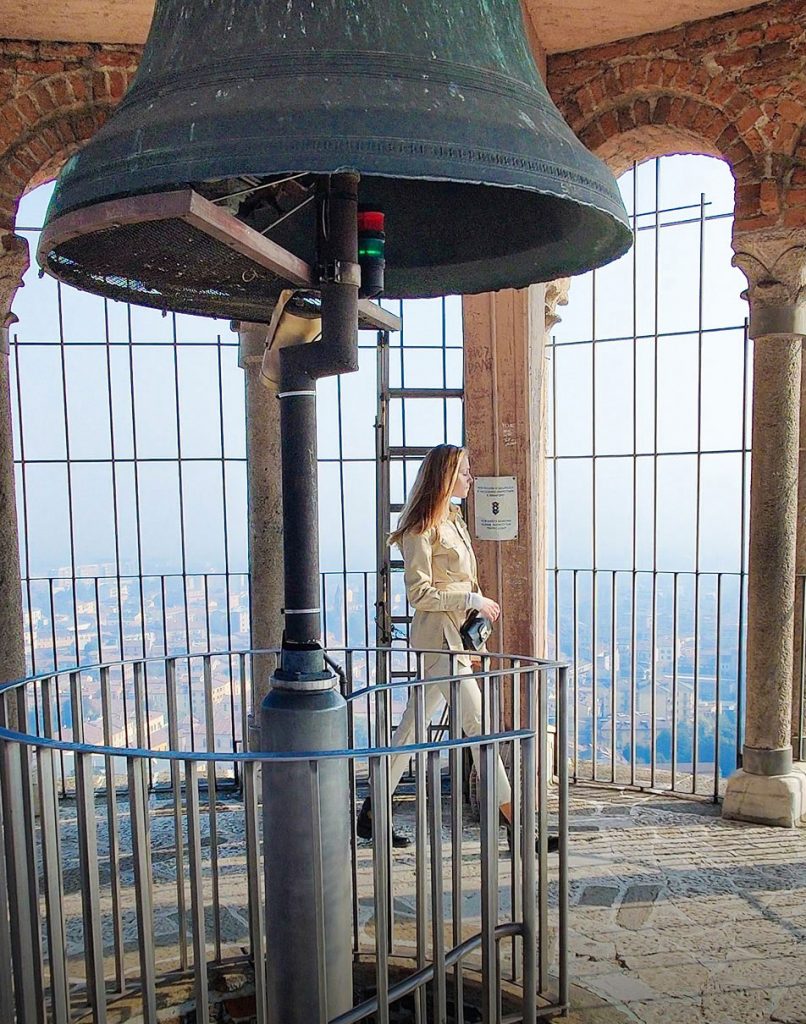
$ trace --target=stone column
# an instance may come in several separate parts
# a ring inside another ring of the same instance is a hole
[[[502,605],[502,615],[493,648],[511,653],[544,656],[546,649],[545,524],[545,343],[547,327],[554,326],[556,305],[564,300],[562,282],[475,296],[463,299],[465,368],[465,424],[472,471],[475,476],[515,476],[518,483],[518,537],[509,541],[474,541],[482,589]],[[469,526],[473,533],[472,493]]]
[[[806,590],[806,351],[802,356],[800,402],[800,434],[798,472],[798,500],[796,562],[796,583],[794,624],[792,731],[793,758],[797,761],[806,761],[806,735],[801,736],[801,726],[802,700],[806,702],[806,679],[802,678],[804,671],[804,646],[806,640],[804,633],[804,594]]]
[[[239,325],[239,364],[245,372],[248,510],[251,628],[252,648],[278,648],[282,639],[283,622],[282,609],[284,600],[282,495],[280,450],[279,405],[275,392],[261,382],[260,371],[267,333],[266,324],[244,324]],[[254,667],[256,687],[255,708],[259,706],[269,687],[269,680],[275,667],[273,658],[256,658]]]
[[[750,335],[754,342],[753,418],[751,476],[747,648],[747,689],[743,767],[729,778],[723,805],[724,817],[792,827],[806,822],[806,771],[793,765],[791,738],[795,571],[802,342],[806,332],[806,239],[790,231],[772,230],[734,236],[735,262],[747,276],[750,308]]]
[[[0,235],[0,682],[25,676],[26,667],[21,587],[13,444],[9,379],[9,328],[16,318],[10,311],[17,289],[22,285],[22,277],[29,265],[28,245],[24,239],[12,234]]]

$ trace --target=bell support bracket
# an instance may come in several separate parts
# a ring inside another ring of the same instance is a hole
[[[91,245],[94,238],[128,225],[156,224],[172,221],[180,222],[257,268],[282,281],[283,285],[315,290],[319,287],[318,274],[308,263],[241,221],[224,208],[206,199],[191,188],[166,192],[138,195],[107,201],[67,213],[50,222],[41,233],[37,256],[43,268],[51,272],[48,256],[67,242],[81,237]],[[388,331],[400,331],[401,319],[370,300],[360,299],[359,304],[359,328]],[[126,253],[121,253],[118,276],[125,277]],[[268,323],[275,303],[267,300],[264,320]],[[242,319],[257,319],[253,316]]]

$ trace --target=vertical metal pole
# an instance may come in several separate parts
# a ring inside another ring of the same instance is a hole
[[[442,839],[441,779],[439,750],[433,750],[428,752],[428,795],[431,848],[431,905],[432,927],[432,960],[434,973],[432,1021],[436,1024],[446,1024],[447,1019],[444,919],[443,900]]]
[[[144,1024],[157,1024],[155,955],[154,942],[153,885],[152,875],[149,869],[147,807],[144,798],[145,788],[145,764],[142,757],[129,757],[127,761],[128,783],[132,839],[132,856],[134,872],[135,909],[137,925],[143,1016]]]
[[[532,839],[536,831],[536,776],[537,772],[535,694],[536,674],[533,669],[526,673],[526,698],[524,727],[532,733],[522,741],[523,778],[522,807],[523,830],[529,841],[523,843],[522,854],[523,914],[523,983],[524,1021],[531,1023],[537,1019],[537,939],[536,850]]]
[[[568,951],[569,890],[568,857],[568,819],[569,815],[568,798],[567,711],[567,692],[568,686],[567,669],[563,667],[558,670],[557,677],[558,694],[557,709],[559,827],[558,927],[559,1000],[562,1007],[567,1006],[569,1001]]]
[[[378,1024],[389,1024],[388,961],[388,937],[390,929],[388,910],[391,900],[389,871],[390,857],[388,812],[388,777],[381,757],[369,757],[370,788],[374,812],[373,877],[375,900],[375,943],[376,965],[376,988],[378,1003]]]
[[[325,664],[321,638],[315,383],[319,377],[357,369],[357,323],[359,271],[357,256],[357,173],[343,173],[319,180],[317,187],[318,260],[321,268],[322,342],[285,347],[281,354],[280,406],[283,514],[285,630],[281,659],[261,708],[261,747],[267,753],[312,752],[347,748],[347,706]],[[308,763],[268,759],[263,766],[263,816],[266,893],[266,932],[273,945],[268,960],[268,1020],[284,1024],[304,1024],[337,1016],[352,1006],[352,959],[349,776],[346,759],[329,759],[316,766],[316,785],[312,787]],[[323,935],[324,979],[320,985],[321,959],[315,955]]]
[[[745,614],[748,567],[748,516],[747,512],[748,442],[748,402],[749,384],[748,377],[752,363],[750,352],[749,324],[746,319],[744,327],[743,365],[742,420],[741,459],[742,459],[741,486],[740,563],[741,563],[738,620],[738,650],[736,720],[736,766],[740,768],[742,757],[744,708],[744,695],[746,651],[746,625]]]
[[[209,1005],[207,971],[206,936],[202,866],[200,822],[198,781],[195,761],[185,760],[185,780],[191,904],[191,913],[195,1001],[196,1005],[196,1020],[202,1024],[206,1024],[209,1019]]]
[[[118,820],[115,773],[115,758],[107,757],[105,761],[107,824],[108,832],[110,881],[112,896],[112,909],[115,956],[115,973],[117,990],[122,993],[125,988],[124,944],[121,897],[120,860],[120,832]],[[112,747],[112,718],[109,667],[101,667],[100,672],[100,680],[104,744]]]
[[[97,1024],[107,1024],[104,967],[96,818],[91,755],[78,750],[75,755],[76,804],[79,844],[79,866],[81,879],[82,913],[84,928],[85,960],[89,1001]],[[71,705],[73,724],[73,741],[83,745],[83,711],[80,687],[80,674],[74,671],[70,676]]]
[[[417,967],[422,970],[427,964],[427,894],[428,882],[426,872],[427,815],[426,798],[426,753],[419,750],[415,756],[416,767],[415,782],[415,819],[416,823],[415,850],[415,891]],[[414,687],[415,717],[415,743],[422,744],[426,742],[425,701],[424,684],[420,672]],[[427,1008],[425,987],[421,985],[417,990],[415,1006],[415,1018],[418,1024],[424,1024],[427,1020]]]
[[[674,792],[676,788],[677,760],[677,728],[678,718],[677,714],[678,700],[678,674],[677,641],[679,629],[679,572],[674,572],[673,577],[673,622],[672,645],[672,713],[671,736],[671,787]]]
[[[181,765],[178,760],[172,759],[170,765],[175,853],[177,905],[177,913],[179,925],[179,949],[180,967],[186,971],[188,964],[188,955],[186,925],[186,904],[184,870],[185,847],[183,838]],[[170,750],[180,750],[177,708],[176,679],[176,660],[170,657],[166,662],[166,701]]]
[[[27,776],[23,763],[28,751],[18,743],[5,742],[0,750],[0,783],[2,787],[2,802],[9,917],[11,925],[10,935],[14,980],[14,993],[18,1024],[40,1024],[44,1009],[41,982],[36,966],[41,963],[39,957],[39,937],[29,912],[32,891],[36,886],[35,866],[29,856],[22,792]]]
[[[714,734],[714,764],[713,797],[714,803],[718,803],[720,770],[720,724],[721,670],[720,666],[721,652],[721,612],[722,590],[722,573],[717,575],[716,610],[715,670],[715,711]]]
[[[207,764],[208,814],[210,845],[210,862],[212,881],[213,924],[216,960],[221,960],[221,920],[218,857],[217,797],[216,761],[210,760]],[[215,753],[215,743],[214,712],[212,696],[212,668],[210,655],[203,655],[203,676],[205,700],[205,719],[207,752]]]
[[[43,867],[47,913],[48,953],[52,1008],[54,1024],[67,1024],[70,1017],[69,984],[67,974],[66,936],[63,908],[63,881],[61,865],[59,801],[56,792],[56,765],[55,752],[49,748],[42,747],[37,750],[40,793],[40,814]],[[52,708],[51,679],[42,679],[43,732],[45,736],[52,737]],[[117,866],[112,854],[112,838],[110,830],[110,867],[114,871]]]
[[[449,753],[451,798],[450,811],[451,818],[452,880],[452,940],[454,946],[458,946],[462,940],[462,757],[462,748],[452,747]],[[461,680],[453,678],[450,684],[449,739],[461,739]],[[460,958],[454,968],[454,1000],[456,1024],[464,1024],[463,967]],[[455,676],[456,670],[455,657],[451,655],[450,676]]]

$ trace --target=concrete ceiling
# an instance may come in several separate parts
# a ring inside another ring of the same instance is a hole
[[[523,0],[545,52],[550,53],[568,51],[671,27],[690,21],[753,6],[759,0],[665,0],[664,4],[653,0]],[[0,0],[0,38],[119,43],[139,43],[145,41],[154,5],[153,0],[60,0]]]

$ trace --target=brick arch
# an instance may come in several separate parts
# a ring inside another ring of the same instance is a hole
[[[804,126],[796,140],[792,159],[783,176],[784,186],[783,198],[784,202],[784,224],[788,227],[806,227],[806,126]]]
[[[120,53],[106,56],[115,58],[115,66],[99,68],[90,64],[69,71],[36,77],[28,89],[15,95],[0,107],[0,200],[0,233],[13,230],[17,207],[23,194],[56,174],[66,159],[95,134],[125,93],[136,69],[135,54]]]
[[[689,145],[697,144],[703,152],[723,157],[732,165],[738,179],[742,177],[742,162],[749,157],[756,158],[770,147],[760,128],[769,120],[755,98],[744,91],[739,83],[721,74],[714,74],[703,64],[662,56],[630,56],[590,74],[590,69],[564,66],[561,60],[552,66],[549,83],[553,97],[574,131],[592,148],[598,148],[614,135],[649,126],[670,130],[669,142],[675,135]],[[658,138],[657,133],[647,133],[648,137]]]

